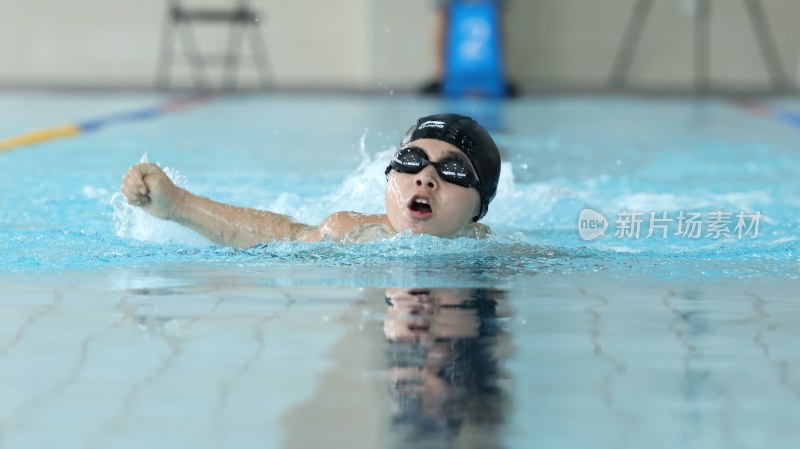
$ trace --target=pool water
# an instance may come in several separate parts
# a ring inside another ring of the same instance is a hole
[[[792,98],[765,99],[760,110],[721,98],[622,97],[534,97],[505,102],[451,101],[405,96],[277,95],[221,97],[178,113],[113,125],[81,136],[0,152],[0,447],[454,447],[796,447],[800,440],[800,355],[794,348],[800,333],[798,227],[800,219],[799,127],[762,110],[800,111],[800,101]],[[399,138],[416,117],[446,110],[472,115],[488,127],[500,147],[504,162],[498,194],[484,220],[498,235],[484,241],[401,235],[390,240],[360,244],[277,242],[240,250],[219,247],[172,223],[160,222],[128,206],[117,192],[126,167],[145,158],[166,167],[175,180],[194,192],[220,201],[281,212],[311,224],[338,210],[383,212],[384,169]],[[0,94],[0,137],[164,102],[158,95],[6,92]]]

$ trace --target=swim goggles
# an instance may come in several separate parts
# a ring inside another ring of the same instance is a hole
[[[431,162],[423,149],[413,146],[402,148],[397,151],[390,163],[385,172],[387,176],[392,169],[402,173],[417,174],[429,165],[434,167],[441,178],[445,181],[468,188],[477,188],[480,184],[475,173],[466,161],[456,156],[449,157],[439,162]]]

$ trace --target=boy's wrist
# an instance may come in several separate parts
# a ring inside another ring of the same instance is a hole
[[[166,219],[173,221],[180,222],[185,220],[186,203],[191,200],[191,193],[184,189],[176,186],[176,190],[174,199],[172,203],[172,206],[167,215]]]

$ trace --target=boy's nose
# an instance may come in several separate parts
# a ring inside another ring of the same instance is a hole
[[[415,186],[426,186],[434,191],[438,187],[439,183],[438,174],[433,166],[427,166],[423,170],[416,174],[415,179]]]

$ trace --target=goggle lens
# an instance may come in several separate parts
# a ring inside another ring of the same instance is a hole
[[[387,174],[392,169],[402,173],[416,174],[423,170],[426,166],[430,165],[434,167],[442,179],[451,183],[466,187],[473,187],[477,188],[479,184],[477,177],[466,161],[454,156],[436,163],[430,161],[425,153],[421,148],[415,147],[407,147],[399,150],[395,155],[386,171]]]

